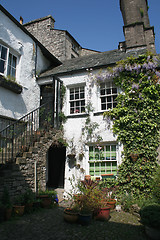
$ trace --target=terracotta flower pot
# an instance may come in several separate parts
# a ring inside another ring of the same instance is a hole
[[[109,206],[111,210],[115,209],[116,201],[115,199],[109,199],[111,200],[107,201],[107,205]]]
[[[108,221],[110,218],[110,207],[106,207],[104,208],[100,208],[96,210],[94,214],[94,218],[97,220],[104,221]]]
[[[67,222],[72,223],[76,223],[78,220],[78,213],[75,212],[71,210],[73,209],[67,208],[64,210],[64,220]]]
[[[85,175],[85,180],[90,180],[91,179],[91,175]]]
[[[13,206],[14,210],[14,213],[19,216],[22,216],[24,213],[25,206],[21,206],[15,205]]]
[[[11,217],[12,215],[12,208],[7,208],[5,209],[5,213],[4,217],[7,222]]]
[[[41,199],[41,204],[43,208],[49,208],[51,206],[52,200],[48,195],[40,195],[37,197]]]

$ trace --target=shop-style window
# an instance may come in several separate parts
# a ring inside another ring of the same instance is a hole
[[[116,175],[117,173],[117,148],[116,144],[108,144],[110,145],[98,146],[90,146],[89,149],[89,172],[91,176],[100,176],[104,174],[111,174]]]

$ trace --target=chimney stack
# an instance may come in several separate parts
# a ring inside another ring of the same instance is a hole
[[[20,24],[23,25],[23,19],[21,15],[20,18]]]
[[[123,29],[125,38],[126,51],[129,51],[134,49],[138,49],[145,48],[154,53],[156,52],[155,47],[154,31],[154,27],[151,27],[149,22],[148,9],[148,1],[146,0],[120,0],[120,7],[122,14],[124,25]]]

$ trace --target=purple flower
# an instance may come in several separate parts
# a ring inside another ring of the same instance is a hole
[[[158,77],[160,77],[160,72],[157,71],[155,72]]]
[[[139,89],[139,85],[135,83],[132,84],[132,89],[137,89],[138,90]]]

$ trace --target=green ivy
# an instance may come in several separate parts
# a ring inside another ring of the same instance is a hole
[[[135,197],[142,196],[149,197],[152,192],[152,188],[151,187],[153,179],[153,175],[157,167],[157,149],[159,145],[160,115],[160,82],[159,78],[160,74],[157,70],[157,59],[152,55],[147,54],[145,55],[141,55],[137,58],[131,57],[117,63],[117,65],[111,72],[115,85],[121,89],[121,91],[117,98],[117,106],[113,109],[107,112],[103,115],[113,121],[113,133],[117,135],[117,140],[121,142],[124,148],[123,155],[123,161],[119,168],[118,175],[119,189],[121,193],[123,192],[131,193]],[[131,158],[131,153],[135,153],[138,154],[138,158],[136,162],[133,162]]]

